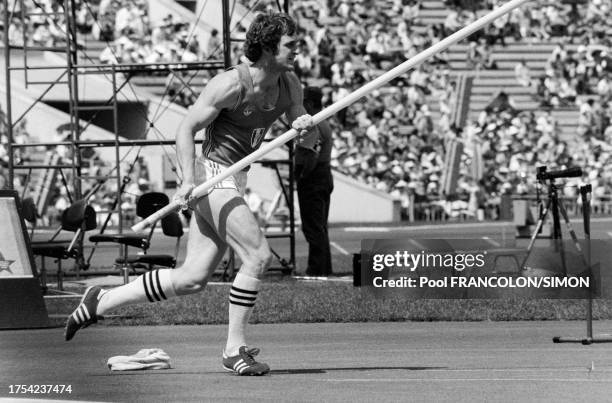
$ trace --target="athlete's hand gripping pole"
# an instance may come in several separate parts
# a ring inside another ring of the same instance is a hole
[[[425,61],[427,59],[441,52],[504,15],[530,0],[512,0],[437,43],[356,90],[313,116],[313,124],[315,125],[337,113],[373,91]],[[195,188],[192,193],[194,198],[204,197],[212,187],[223,180],[237,173],[260,159],[266,154],[286,143],[298,135],[297,130],[291,129],[223,171]],[[151,225],[169,213],[178,210],[181,204],[173,200],[171,203],[132,227],[133,231],[138,232]]]

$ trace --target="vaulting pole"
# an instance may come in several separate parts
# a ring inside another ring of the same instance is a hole
[[[530,0],[512,0],[437,43],[356,90],[313,116],[313,121],[315,125],[328,118],[397,77],[407,72],[431,57],[443,51],[499,18]],[[223,180],[239,172],[260,159],[266,154],[282,145],[297,136],[297,130],[291,129],[272,141],[264,145],[257,150],[195,188],[192,193],[194,198],[199,198],[205,196],[211,188]],[[138,232],[149,226],[169,213],[178,209],[180,205],[175,200],[171,203],[132,227],[133,231]]]

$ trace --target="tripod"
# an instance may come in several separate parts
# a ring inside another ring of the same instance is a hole
[[[569,337],[557,336],[553,337],[553,343],[581,343],[584,345],[589,345],[593,343],[603,343],[612,342],[612,335],[603,335],[593,336],[593,292],[590,288],[586,304],[586,338],[576,337]],[[580,191],[583,204],[583,211],[584,227],[587,251],[586,255],[589,270],[591,270],[591,253],[590,230],[590,198],[588,197],[591,193],[591,185],[590,185],[580,187]]]
[[[545,222],[549,212],[552,212],[553,222],[553,230],[552,237],[554,244],[555,252],[559,252],[561,260],[563,275],[567,277],[567,267],[565,255],[565,249],[563,244],[560,217],[561,214],[576,248],[580,254],[585,264],[589,267],[575,232],[571,224],[566,210],[558,195],[559,189],[555,182],[553,177],[548,180],[548,200],[545,207],[541,212],[535,229],[531,237],[526,254],[520,266],[520,270],[526,270],[525,266],[530,256],[536,241],[537,237]],[[587,185],[580,188],[581,195],[583,196],[583,203],[586,198],[586,194],[591,192],[591,186]],[[585,230],[588,224],[585,220]]]

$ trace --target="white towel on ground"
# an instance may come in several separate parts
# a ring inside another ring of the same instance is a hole
[[[107,365],[111,371],[143,370],[152,369],[170,369],[171,368],[170,358],[168,354],[159,348],[153,348],[151,349],[142,349],[135,354],[130,356],[114,356],[108,359]]]

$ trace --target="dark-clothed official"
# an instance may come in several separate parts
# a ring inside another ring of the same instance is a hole
[[[316,126],[316,130],[311,130],[308,135],[303,137],[296,147],[295,158],[295,166],[298,196],[303,233],[309,245],[307,276],[328,276],[332,274],[332,268],[330,246],[328,234],[328,218],[330,203],[330,198],[333,188],[333,181],[330,164],[332,143],[332,134],[329,122],[323,121]],[[304,107],[309,114],[313,115],[322,109],[322,91],[316,87],[307,87],[304,91]]]

